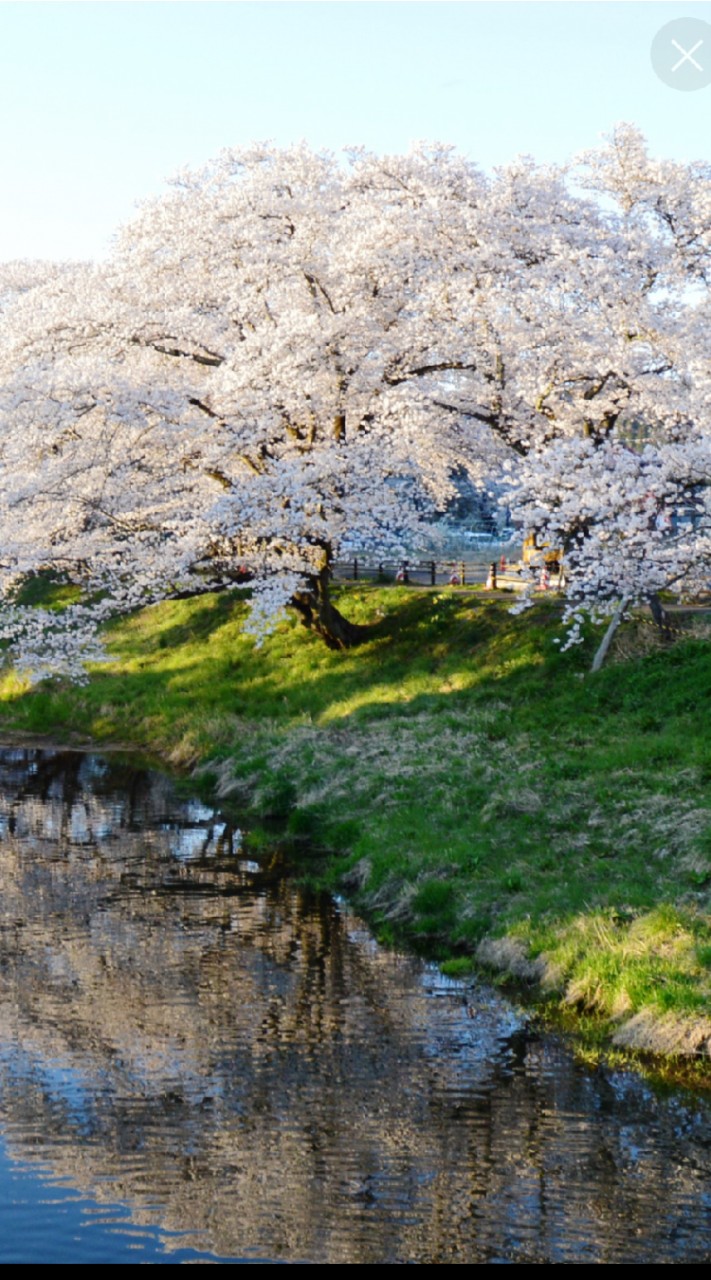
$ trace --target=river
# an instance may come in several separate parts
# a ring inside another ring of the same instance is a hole
[[[296,887],[276,851],[255,860],[245,855],[239,831],[203,804],[177,797],[169,780],[118,758],[15,747],[0,751],[0,1261],[21,1263],[334,1262],[693,1262],[711,1257],[711,1132],[709,1102],[684,1091],[656,1090],[632,1073],[582,1067],[559,1038],[532,1030],[526,1016],[485,985],[464,986],[408,956],[381,949],[343,903]]]

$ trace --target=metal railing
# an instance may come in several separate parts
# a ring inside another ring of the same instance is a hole
[[[438,560],[432,559],[404,560],[383,559],[379,560],[358,556],[333,562],[332,577],[338,581],[371,581],[385,583],[401,582],[416,585],[472,585],[486,583],[494,568],[494,582],[498,576],[511,572],[507,565],[502,565],[501,559],[482,555],[475,558]]]

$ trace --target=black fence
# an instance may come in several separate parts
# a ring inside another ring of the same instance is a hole
[[[341,581],[371,581],[383,583],[397,582],[428,586],[445,585],[471,585],[485,583],[489,580],[493,568],[494,586],[498,575],[509,573],[505,558],[480,557],[461,560],[375,560],[362,557],[336,561],[332,569],[333,579]]]

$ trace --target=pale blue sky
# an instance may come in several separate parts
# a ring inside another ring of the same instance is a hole
[[[684,94],[666,87],[652,71],[648,51],[657,29],[675,17],[692,15],[711,21],[711,2],[628,2],[425,0],[289,3],[173,0],[126,2],[4,0],[0,5],[0,157],[4,194],[0,217],[0,257],[93,257],[103,252],[113,228],[130,217],[136,201],[160,190],[164,179],[181,166],[199,164],[224,147],[267,138],[281,145],[304,139],[315,148],[362,144],[379,151],[401,151],[418,139],[449,141],[487,169],[527,152],[542,160],[559,160],[594,143],[620,119],[639,123],[657,154],[684,159],[711,157],[711,88]]]

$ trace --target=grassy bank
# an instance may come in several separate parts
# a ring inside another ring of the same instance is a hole
[[[643,652],[645,631],[638,627],[632,655],[589,677],[590,646],[559,654],[554,643],[558,606],[551,600],[514,619],[505,600],[491,603],[478,592],[347,588],[343,608],[352,618],[375,623],[373,640],[352,653],[331,653],[296,624],[286,624],[258,650],[240,631],[243,603],[221,596],[159,605],[113,627],[110,664],[97,670],[87,687],[50,686],[28,693],[10,672],[0,686],[0,730],[132,744],[186,772],[197,768],[223,799],[285,826],[310,864],[332,887],[344,887],[385,939],[410,941],[463,972],[473,961],[535,985],[550,1002],[593,1018],[615,1044],[673,1055],[704,1056],[711,1051],[711,747],[707,723],[711,678],[711,645],[702,637]]]

